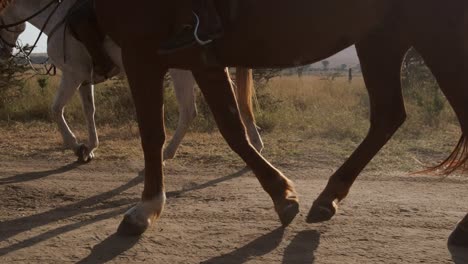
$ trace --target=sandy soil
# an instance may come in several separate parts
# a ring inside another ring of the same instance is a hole
[[[132,159],[105,158],[106,153],[90,164],[78,166],[68,153],[51,147],[48,153],[0,160],[0,263],[102,263],[110,261],[117,263],[379,263],[452,263],[446,245],[446,239],[454,226],[467,211],[468,201],[467,190],[468,178],[456,175],[445,178],[421,175],[410,175],[395,168],[367,170],[363,173],[333,220],[319,224],[306,224],[304,219],[313,200],[325,184],[326,180],[336,167],[329,157],[314,153],[316,158],[298,162],[271,154],[275,163],[289,177],[294,181],[301,196],[301,213],[289,228],[281,229],[270,200],[255,178],[235,156],[217,156],[204,140],[191,145],[199,155],[195,161],[186,149],[182,149],[178,158],[165,165],[168,199],[163,216],[157,224],[140,238],[123,238],[114,234],[124,211],[137,201],[142,188],[140,171],[144,167],[139,156]],[[32,151],[54,144],[48,142],[27,148]],[[224,143],[217,143],[221,152],[228,151]],[[4,143],[4,149],[12,146]]]

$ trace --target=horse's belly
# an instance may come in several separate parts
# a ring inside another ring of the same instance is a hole
[[[294,66],[311,63],[325,58],[355,43],[383,22],[385,15],[390,11],[387,0],[331,0],[327,1],[309,0],[292,0],[288,1],[276,0],[242,0],[239,12],[238,22],[220,43],[219,48],[223,61],[230,65],[239,65],[257,67],[269,67],[274,66],[281,67]],[[262,4],[266,6],[263,13],[258,12]]]

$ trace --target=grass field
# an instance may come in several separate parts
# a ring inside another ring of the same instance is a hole
[[[321,76],[281,76],[273,79],[264,87],[257,90],[255,107],[257,122],[266,141],[265,153],[280,160],[285,156],[292,157],[298,160],[310,158],[311,145],[318,146],[329,156],[342,161],[362,141],[369,127],[369,102],[362,78],[356,76],[351,84],[343,77],[332,80]],[[419,168],[441,159],[449,153],[457,141],[460,134],[456,118],[448,104],[440,93],[427,88],[416,86],[405,89],[405,98],[408,115],[407,120],[371,166],[381,167],[393,164],[405,169]],[[127,86],[124,81],[111,81],[98,86],[96,90],[97,120],[101,143],[98,155],[103,159],[124,158],[140,156],[137,125],[134,120],[134,110]],[[50,117],[49,109],[58,83],[58,78],[54,77],[46,80],[46,85],[41,89],[36,79],[30,79],[22,89],[21,94],[0,110],[1,122],[0,128],[6,134],[24,133],[25,137],[44,137],[50,140],[43,148],[59,149],[61,140],[55,126]],[[197,88],[198,116],[191,127],[191,132],[182,147],[181,153],[191,154],[189,142],[194,141],[200,142],[204,137],[219,137],[211,114]],[[71,126],[82,139],[86,139],[85,124],[77,94],[66,108],[66,116]],[[166,125],[168,129],[169,138],[176,126],[178,115],[178,107],[175,101],[173,89],[169,87],[166,91]],[[26,140],[16,145],[4,139],[3,144],[12,144],[10,153],[14,156],[29,155]],[[233,159],[234,155],[230,152],[212,149],[209,153],[221,159]],[[435,112],[434,101],[439,106]]]

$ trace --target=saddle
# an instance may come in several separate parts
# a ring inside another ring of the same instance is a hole
[[[81,31],[77,30],[78,24],[82,24],[82,22],[86,22],[89,27],[89,31],[96,34],[96,33],[104,39],[105,35],[98,25],[94,8],[94,0],[82,0],[80,1],[76,1],[74,5],[70,9],[66,17],[66,22],[67,26],[71,29],[72,35],[77,39],[81,41],[84,38]]]
[[[97,21],[97,17],[94,8],[94,0],[83,0],[81,1],[77,1],[67,14],[66,26],[70,28],[71,34],[87,48],[88,52],[91,56],[93,63],[93,83],[96,84],[104,81],[116,75],[121,71],[118,68],[113,62],[105,50],[103,45],[106,35],[100,28]]]

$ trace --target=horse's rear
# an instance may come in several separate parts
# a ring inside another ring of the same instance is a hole
[[[424,59],[456,114],[460,124],[462,135],[454,150],[449,157],[440,164],[429,169],[447,175],[457,171],[466,172],[468,164],[468,88],[468,1],[462,0],[445,1],[439,0],[426,1],[420,0],[418,1],[408,1],[404,4],[406,13],[404,14],[407,20],[411,20],[410,26],[407,28],[412,44]],[[456,264],[468,263],[468,213],[454,230],[449,239],[448,246]]]

